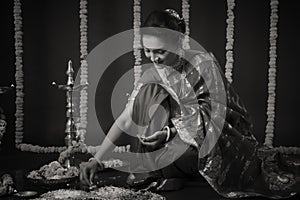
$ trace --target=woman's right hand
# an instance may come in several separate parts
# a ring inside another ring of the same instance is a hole
[[[96,173],[101,171],[104,169],[104,165],[100,162],[100,164],[94,157],[92,160],[91,158],[88,162],[84,162],[80,164],[80,181],[85,185],[89,185],[89,186],[93,185],[93,180]]]
[[[155,150],[159,148],[161,146],[166,142],[167,134],[168,133],[164,130],[160,131],[157,131],[153,134],[147,137],[138,137],[140,141],[144,146],[150,150]]]

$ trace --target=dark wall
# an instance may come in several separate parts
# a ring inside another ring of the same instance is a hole
[[[25,104],[25,142],[43,145],[63,145],[65,122],[65,96],[64,92],[51,87],[51,82],[65,83],[66,79],[65,73],[68,59],[72,60],[76,72],[79,65],[79,0],[23,0],[24,42]],[[266,116],[268,56],[269,1],[253,0],[241,0],[236,2],[235,14],[235,45],[234,86],[247,106],[254,124],[254,133],[260,141],[263,141]],[[300,100],[297,94],[300,88],[297,82],[299,71],[297,64],[297,56],[299,52],[299,14],[297,10],[296,1],[280,1],[279,12],[278,63],[276,118],[276,130],[275,145],[298,145],[299,140],[297,123],[299,119],[298,114],[300,110],[297,104]],[[217,0],[191,0],[191,36],[208,50],[213,52],[223,67],[225,60],[226,1]],[[89,47],[90,51],[105,39],[118,33],[132,28],[132,0],[89,0],[89,23]],[[110,105],[112,89],[120,77],[133,66],[133,55],[126,54],[112,64],[101,79],[97,93],[97,106],[102,126],[106,132],[113,121]],[[13,0],[1,1],[1,30],[2,34],[1,41],[2,46],[0,78],[0,85],[8,85],[14,82],[14,63]],[[7,133],[3,139],[3,150],[13,150],[14,142],[14,95],[12,91],[0,97],[0,106],[4,108],[8,121]],[[144,0],[142,4],[142,18],[144,19],[152,10],[157,9],[173,8],[180,11],[181,0]],[[117,110],[121,110],[126,100],[126,93],[130,92],[128,88],[121,92]]]

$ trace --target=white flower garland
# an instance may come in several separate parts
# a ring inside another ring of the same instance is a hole
[[[270,151],[279,152],[283,154],[298,155],[300,155],[300,148],[298,147],[287,147],[282,146],[278,147],[272,148],[272,150]]]
[[[15,100],[16,107],[15,118],[16,116],[15,125],[15,142],[16,148],[22,151],[29,151],[37,153],[49,153],[60,152],[64,151],[67,147],[54,147],[56,146],[48,147],[42,147],[38,145],[27,144],[23,143],[23,139],[24,129],[23,125],[24,119],[24,106],[23,108],[24,102],[24,81],[23,76],[24,78],[23,65],[23,32],[22,30],[23,26],[22,19],[22,15],[21,17],[22,11],[21,7],[22,5],[21,0],[14,0],[13,14],[14,16],[14,27],[15,49],[15,64],[16,70],[15,74],[16,86],[16,102]]]
[[[93,155],[95,155],[98,151],[101,146],[86,146],[84,143],[80,142],[73,146],[71,146],[69,147],[60,153],[58,160],[61,163],[65,163],[66,159],[70,158],[73,155],[77,153],[81,153],[85,154],[89,153]],[[112,151],[112,153],[123,153],[130,152],[131,145],[127,145],[125,146],[116,146]]]
[[[189,24],[190,12],[189,7],[190,9],[189,0],[182,0],[182,16],[185,22],[186,26],[185,37],[183,41],[183,49],[190,49],[189,39],[190,31]]]
[[[59,153],[65,150],[67,148],[65,147],[58,147],[54,146],[48,147],[42,147],[38,145],[36,145],[21,143],[23,144],[19,144],[18,147],[21,151],[28,151],[36,153]]]
[[[142,68],[141,63],[142,59],[141,54],[141,37],[140,33],[141,19],[141,0],[134,0],[133,9],[133,25],[134,33],[133,48],[133,52],[135,60],[134,65],[134,84],[136,87],[137,82],[140,78],[142,73]]]
[[[276,60],[277,56],[276,52],[277,46],[276,47],[278,34],[277,34],[278,12],[278,7],[279,1],[277,0],[271,0],[270,3],[271,10],[270,21],[270,33],[269,40],[270,44],[269,53],[269,57],[268,84],[268,98],[267,103],[268,101],[267,110],[267,123],[265,132],[266,132],[264,144],[269,147],[272,147],[273,143],[274,134],[275,112],[275,103],[276,91],[275,93],[276,85]]]
[[[14,18],[14,26],[15,35],[14,33],[15,41],[15,56],[16,62],[15,60],[16,71],[15,75],[16,83],[16,111],[15,115],[16,119],[15,124],[15,141],[16,147],[22,151],[30,151],[38,153],[45,153],[60,152],[66,149],[66,147],[41,147],[37,145],[27,144],[22,143],[24,130],[23,126],[24,116],[23,108],[24,102],[24,87],[23,83],[24,81],[23,76],[24,78],[23,67],[23,44],[22,17],[21,0],[14,0],[14,6],[13,10]]]
[[[276,43],[277,45],[277,39],[278,35],[277,30],[278,18],[279,18],[278,14],[278,10],[279,0],[270,0],[271,15],[270,16],[270,31],[269,40],[270,44],[269,53],[269,61],[268,80],[268,84],[267,117],[267,121],[265,133],[266,132],[264,145],[272,149],[272,151],[277,151],[281,153],[286,154],[300,155],[300,147],[285,147],[281,146],[279,147],[273,148],[273,144],[275,120],[275,114],[276,92],[276,70],[277,66],[276,62],[277,54],[276,52],[277,48]]]
[[[230,83],[233,81],[232,76],[233,63],[234,61],[233,56],[233,52],[234,38],[233,40],[234,32],[234,14],[235,0],[227,0],[227,21],[226,19],[227,24],[226,33],[226,37],[227,41],[225,49],[226,49],[226,59],[225,72],[225,76]]]
[[[88,64],[87,60],[88,50],[88,31],[87,33],[88,27],[88,10],[87,8],[88,0],[80,0],[80,12],[79,10],[80,18],[80,49],[81,57],[80,55],[81,62],[80,60],[81,64],[80,84],[84,86],[80,92],[80,103],[79,107],[80,117],[80,123],[78,133],[81,141],[84,141],[85,139],[87,125],[88,99],[88,92],[86,85],[87,87],[88,79]]]
[[[15,102],[16,106],[15,118],[16,116],[15,125],[15,143],[17,147],[22,143],[23,137],[23,133],[24,129],[23,128],[24,114],[23,110],[24,98],[24,93],[23,91],[24,87],[23,83],[24,81],[23,76],[24,78],[23,67],[23,40],[22,23],[22,19],[21,12],[22,14],[21,5],[21,0],[14,0],[13,15],[14,13],[14,24],[15,52],[15,64],[16,70],[15,74],[16,86],[16,98]]]

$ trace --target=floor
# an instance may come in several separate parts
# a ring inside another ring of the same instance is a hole
[[[18,190],[28,189],[29,186],[24,182],[24,175],[25,173],[34,169],[38,169],[39,167],[52,161],[57,159],[58,154],[41,154],[21,152],[13,152],[9,154],[0,154],[0,174],[6,173],[10,173],[14,178],[16,182],[16,186]],[[202,182],[196,181],[190,181],[186,183],[184,188],[180,190],[176,191],[168,192],[161,192],[160,194],[166,197],[166,199],[175,200],[187,199],[191,200],[195,199],[200,200],[198,199],[211,200],[218,200],[225,199],[220,196],[207,184]],[[294,197],[288,199],[300,199],[299,194]],[[9,197],[2,197],[1,199],[5,199],[9,200],[15,198]],[[259,198],[246,198],[249,199],[253,199],[262,200],[266,198]]]

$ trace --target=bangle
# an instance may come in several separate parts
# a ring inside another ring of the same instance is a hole
[[[167,136],[165,141],[168,142],[170,138],[170,128],[167,126],[165,126],[164,129],[165,130],[167,131]]]
[[[94,157],[91,158],[87,161],[90,162],[96,161],[98,165],[97,165],[100,169],[103,168],[103,163],[101,161]]]
[[[97,159],[94,157],[93,157],[89,159],[88,162],[92,162],[95,161],[100,165],[101,162]]]
[[[90,162],[94,160],[97,160],[93,157],[92,157],[87,161]]]

